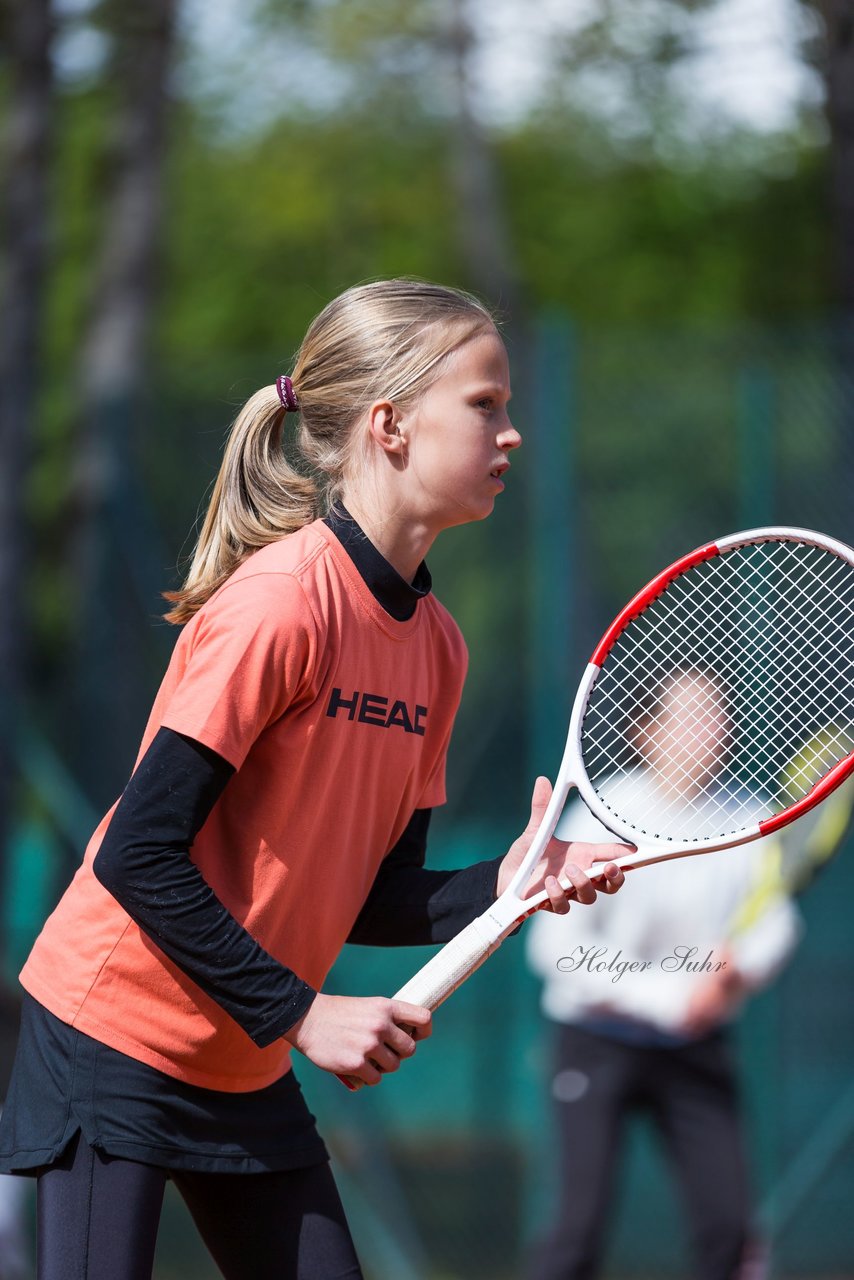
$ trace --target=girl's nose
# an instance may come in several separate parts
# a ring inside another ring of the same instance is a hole
[[[498,436],[498,444],[501,449],[511,450],[517,448],[522,444],[522,439],[521,435],[515,427],[508,422],[507,427],[502,430]]]

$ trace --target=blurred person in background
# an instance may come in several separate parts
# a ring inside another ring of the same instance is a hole
[[[528,962],[543,982],[542,1010],[556,1030],[551,1089],[560,1149],[560,1186],[553,1227],[532,1253],[529,1280],[591,1280],[599,1274],[626,1120],[640,1111],[651,1116],[670,1156],[691,1229],[696,1275],[701,1280],[737,1280],[753,1253],[751,1206],[736,1074],[728,1028],[747,998],[771,981],[794,949],[800,932],[799,914],[782,892],[758,914],[735,926],[771,851],[767,839],[737,849],[674,860],[635,870],[613,904],[565,919],[541,914],[532,921],[526,936]],[[673,805],[692,808],[693,835],[706,835],[710,804],[742,813],[750,798],[725,772],[733,728],[728,690],[712,671],[688,667],[673,670],[632,730],[638,765],[612,785],[639,789],[663,817]],[[589,841],[614,839],[577,799],[557,825],[561,837]],[[697,799],[710,784],[712,801]]]
[[[26,1178],[5,1175],[0,1177],[0,1280],[28,1280],[32,1273],[32,1262],[28,1239],[28,1212],[29,1187]]]

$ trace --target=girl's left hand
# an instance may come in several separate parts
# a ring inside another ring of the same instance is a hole
[[[632,850],[633,846],[622,844],[596,844],[562,841],[553,836],[533,872],[526,891],[526,897],[544,888],[548,892],[551,909],[560,915],[569,911],[571,899],[586,904],[594,902],[598,892],[609,894],[616,892],[624,882],[624,872],[612,862],[605,866],[602,879],[592,882],[583,872],[594,863],[620,856]],[[512,845],[502,862],[499,873],[497,891],[499,896],[509,884],[525,855],[537,831],[551,796],[551,783],[541,776],[534,785],[530,820],[524,832]],[[559,878],[573,887],[572,897],[561,886]]]

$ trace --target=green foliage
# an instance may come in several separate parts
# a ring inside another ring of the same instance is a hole
[[[827,300],[826,219],[822,201],[824,158],[790,139],[784,172],[762,170],[782,143],[776,139],[763,157],[759,141],[734,138],[723,148],[710,148],[706,157],[695,156],[691,166],[667,166],[648,153],[626,158],[616,155],[600,125],[575,115],[546,125],[535,121],[504,141],[502,151],[514,238],[528,287],[536,303],[563,306],[577,317],[601,323],[680,319],[700,322],[820,311]]]
[[[261,346],[280,351],[282,359],[297,342],[310,318],[329,297],[359,279],[397,273],[443,276],[456,274],[447,186],[442,180],[441,139],[430,128],[400,136],[366,120],[341,117],[319,122],[283,121],[254,142],[210,147],[189,119],[181,130],[173,156],[160,355],[166,364],[181,364],[205,351],[232,352],[235,365]]]

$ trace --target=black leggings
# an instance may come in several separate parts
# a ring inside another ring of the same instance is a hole
[[[740,1275],[749,1235],[750,1205],[735,1078],[726,1037],[719,1033],[680,1048],[654,1048],[624,1044],[569,1025],[558,1028],[557,1072],[570,1074],[580,1088],[572,1099],[558,1102],[556,1134],[561,1150],[561,1195],[554,1229],[533,1257],[528,1280],[591,1280],[600,1273],[600,1257],[614,1210],[614,1182],[625,1120],[630,1113],[647,1112],[657,1124],[675,1167],[692,1234],[697,1280],[733,1280]]]
[[[226,1280],[362,1280],[362,1274],[328,1163],[298,1170],[252,1174],[173,1171],[95,1152],[79,1134],[59,1161],[40,1175],[38,1187],[38,1280],[150,1280],[166,1179],[171,1178],[189,1209],[205,1243]]]

